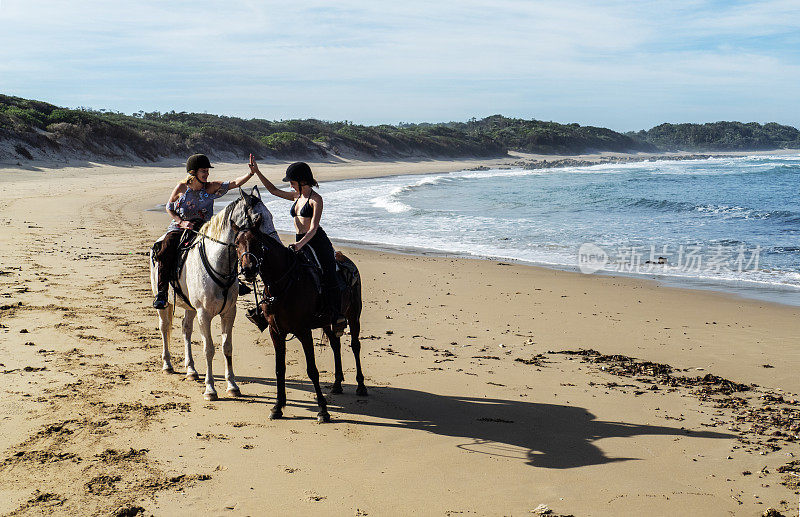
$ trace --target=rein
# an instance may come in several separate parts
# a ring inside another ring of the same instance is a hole
[[[231,243],[228,243],[218,240],[196,230],[187,228],[183,230],[186,232],[190,232],[203,237],[203,239],[207,239],[215,243],[226,246],[231,247],[235,247],[235,244]],[[195,246],[199,243],[193,243],[190,248]]]
[[[293,254],[291,256],[291,262],[289,266],[277,280],[267,279],[264,268],[265,262],[265,257],[261,258],[251,252],[246,252],[241,256],[249,255],[255,258],[259,274],[260,274],[265,285],[265,300],[270,306],[279,301],[289,290],[294,283],[297,275],[293,275],[298,266],[299,262]],[[263,254],[272,244],[266,240],[272,238],[263,235],[259,229],[254,226],[249,228],[243,228],[242,231],[252,231],[261,247]],[[283,284],[277,293],[275,292]]]
[[[239,268],[239,260],[232,260],[231,253],[235,254],[235,244],[224,242],[193,229],[186,229],[183,231],[192,233],[202,236],[200,240],[191,244],[188,249],[189,251],[197,245],[201,261],[211,280],[223,290],[223,306],[220,312],[224,312],[228,299],[228,292],[230,288],[235,282],[238,276]],[[206,239],[218,244],[226,247],[228,254],[228,264],[234,263],[233,270],[227,274],[216,271],[209,261],[206,251],[205,242]],[[186,304],[194,309],[186,296],[181,291],[181,296]],[[177,295],[177,290],[173,290]]]
[[[265,316],[271,312],[271,308],[286,294],[297,279],[297,275],[292,275],[297,269],[299,262],[295,256],[291,254],[291,263],[283,274],[274,282],[268,281],[265,269],[266,263],[266,252],[270,247],[280,243],[262,232],[251,216],[250,210],[244,210],[247,226],[240,228],[240,232],[250,231],[255,237],[260,248],[261,257],[250,251],[244,252],[239,258],[240,263],[244,257],[249,256],[255,261],[257,274],[253,282],[255,306],[254,311],[261,306],[258,297],[258,289],[256,284],[259,274],[264,284],[264,298],[262,302],[266,304]],[[273,317],[272,324],[277,332],[281,332],[277,321]],[[284,283],[283,287],[277,295],[273,295],[274,289]],[[259,324],[251,319],[257,325]]]
[[[235,253],[235,246],[231,244],[221,242],[202,234],[202,238],[199,245],[199,253],[204,266],[211,279],[222,289],[223,299],[223,305],[220,313],[224,312],[228,299],[228,292],[231,286],[236,282],[238,275],[238,257],[236,261],[231,260],[231,252]],[[232,271],[227,274],[223,274],[216,271],[209,262],[206,252],[205,243],[206,238],[212,241],[226,246],[226,250],[228,254],[228,260],[229,266],[233,263]]]

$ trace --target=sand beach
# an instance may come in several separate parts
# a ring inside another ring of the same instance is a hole
[[[800,407],[800,308],[712,292],[674,288],[637,278],[590,275],[494,261],[388,253],[362,248],[342,248],[360,267],[363,282],[362,357],[369,397],[355,396],[353,357],[344,346],[345,394],[328,396],[331,424],[316,424],[316,407],[298,341],[288,342],[288,404],[283,421],[267,420],[275,393],[272,342],[243,317],[253,297],[241,297],[234,332],[234,359],[242,397],[208,402],[202,398],[203,383],[185,380],[178,321],[171,345],[177,373],[162,373],[157,315],[151,306],[147,250],[167,225],[167,214],[147,210],[162,202],[182,175],[178,162],[147,166],[97,165],[0,169],[0,390],[0,515],[160,515],[527,515],[546,504],[552,515],[762,515],[769,507],[791,516],[798,511]],[[470,167],[507,165],[530,156],[500,160],[312,163],[320,180],[459,170]],[[318,346],[315,351],[324,384],[333,381],[331,350]],[[233,178],[246,170],[244,164],[214,164],[213,179]],[[286,163],[263,164],[266,176],[279,180]],[[224,358],[218,344],[215,363],[221,375]],[[196,345],[194,358],[201,367],[202,346]]]

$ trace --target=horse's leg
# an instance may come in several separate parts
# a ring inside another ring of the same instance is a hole
[[[213,370],[212,365],[215,351],[211,333],[211,323],[212,315],[202,309],[198,311],[198,322],[203,342],[206,361],[206,367],[205,382],[206,386],[203,397],[207,400],[217,400],[218,396],[214,386]]]
[[[351,347],[355,358],[357,387],[356,394],[360,396],[367,396],[367,390],[364,381],[364,376],[361,369],[360,352],[361,347],[359,338],[360,328],[360,320],[358,316],[356,316],[348,320],[351,337]]]
[[[196,315],[196,311],[190,309],[186,309],[184,315],[182,322],[182,329],[185,348],[185,357],[184,361],[186,370],[186,377],[188,380],[197,381],[199,377],[194,364],[192,352],[192,345],[191,340],[193,329],[193,323]]]
[[[172,308],[168,302],[167,308],[158,310],[159,320],[159,326],[162,338],[162,370],[167,373],[175,373],[171,362],[171,356],[169,352],[169,343],[171,335],[172,315]]]
[[[305,356],[307,369],[307,375],[312,382],[315,390],[319,410],[317,420],[321,423],[330,422],[330,416],[327,410],[327,405],[326,400],[321,390],[319,382],[319,374],[315,363],[314,348],[311,330],[307,329],[296,335],[302,344]]]
[[[232,329],[236,314],[236,307],[234,303],[224,315],[221,315],[222,343],[226,364],[225,372],[225,376],[227,383],[227,395],[237,397],[241,396],[240,390],[235,381],[235,377],[233,369],[232,350]]]
[[[275,356],[276,388],[277,389],[276,402],[271,410],[270,419],[278,419],[283,416],[282,409],[286,404],[285,379],[285,373],[286,369],[285,358],[286,345],[285,341],[286,335],[277,332],[270,326],[270,333],[274,348]]]
[[[330,392],[333,394],[337,394],[342,393],[342,383],[344,380],[341,357],[341,339],[332,330],[331,326],[326,326],[322,328],[327,337],[334,355],[335,369],[335,377],[334,382],[330,387]]]

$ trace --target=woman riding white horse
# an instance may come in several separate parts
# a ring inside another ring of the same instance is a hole
[[[185,347],[185,362],[187,378],[195,380],[199,378],[194,366],[191,350],[191,337],[194,318],[197,316],[207,362],[204,397],[208,400],[217,400],[212,370],[214,348],[210,327],[213,317],[220,315],[223,346],[226,364],[227,393],[232,396],[239,396],[240,392],[234,378],[232,359],[232,328],[236,313],[236,302],[238,295],[237,258],[233,245],[237,226],[230,224],[236,203],[229,205],[224,212],[212,217],[214,199],[223,195],[230,187],[244,184],[253,174],[248,174],[229,182],[208,182],[209,159],[203,155],[194,155],[186,162],[191,177],[176,187],[166,208],[174,218],[166,237],[162,240],[159,252],[151,252],[151,286],[157,297],[154,305],[158,309],[163,345],[162,358],[164,371],[173,372],[168,346],[174,310],[167,297],[171,269],[166,268],[165,260],[174,264],[179,234],[202,221],[208,221],[199,230],[177,279],[181,295],[174,297],[175,305],[185,309],[182,327]],[[165,245],[175,247],[164,256]],[[200,221],[190,222],[196,216]]]
[[[214,200],[226,194],[228,190],[245,184],[255,174],[252,170],[247,174],[228,182],[208,181],[211,165],[209,159],[204,154],[196,154],[189,157],[186,163],[187,177],[175,187],[166,205],[166,211],[173,218],[162,241],[156,259],[158,266],[158,291],[152,306],[157,309],[164,309],[167,304],[167,293],[170,276],[174,265],[178,244],[185,230],[197,229],[213,217]]]

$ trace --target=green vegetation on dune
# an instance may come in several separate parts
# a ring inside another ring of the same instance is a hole
[[[628,152],[635,151],[657,151],[655,147],[609,129],[590,126],[581,126],[576,123],[569,124],[509,118],[497,114],[480,120],[474,120],[464,123],[450,123],[448,126],[463,132],[480,132],[501,143],[510,150],[533,153],[550,154],[576,154],[594,151]]]
[[[711,124],[664,124],[647,131],[623,134],[605,128],[494,116],[460,122],[363,126],[346,121],[331,122],[312,119],[275,121],[181,112],[140,112],[130,115],[102,110],[61,108],[44,102],[0,95],[0,142],[11,142],[11,146],[0,147],[0,157],[23,158],[49,157],[54,158],[81,156],[91,158],[156,160],[169,157],[182,157],[195,152],[244,159],[251,152],[260,158],[295,159],[323,159],[334,155],[347,158],[388,159],[491,157],[506,156],[508,151],[567,155],[601,151],[626,152],[672,150],[740,150],[800,147],[800,136],[795,128],[773,124],[722,122]]]
[[[698,151],[735,151],[789,149],[800,149],[800,131],[794,127],[773,123],[761,124],[757,123],[723,122],[700,124],[662,124],[646,131],[642,130],[628,135],[667,151],[677,150]]]
[[[363,126],[345,122],[325,122],[311,119],[305,120],[271,121],[182,112],[126,114],[86,109],[66,109],[41,102],[0,95],[0,140],[14,140],[35,150],[49,151],[53,155],[68,151],[89,156],[116,157],[135,156],[145,160],[181,156],[201,151],[214,155],[228,152],[244,158],[251,152],[262,158],[299,159],[323,158],[332,155],[369,158],[494,157],[506,155],[507,148],[483,134],[455,130],[444,125]]]

